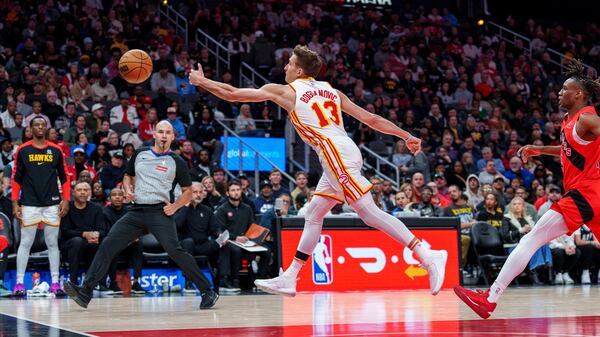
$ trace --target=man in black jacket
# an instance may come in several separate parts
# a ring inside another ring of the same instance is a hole
[[[142,275],[143,253],[142,244],[137,240],[130,244],[121,252],[119,256],[124,256],[131,260],[134,272],[134,281],[131,290],[132,294],[144,294],[145,292],[139,282]],[[112,227],[128,210],[124,203],[125,194],[121,188],[116,188],[111,191],[110,198],[110,205],[104,207],[103,211],[106,225],[109,233]],[[122,292],[118,286],[116,280],[117,264],[118,256],[113,262],[109,270],[109,274],[111,282],[110,290],[114,293],[118,293]]]
[[[89,184],[85,182],[79,182],[74,189],[74,200],[70,204],[69,210],[66,216],[62,218],[60,227],[61,231],[61,249],[64,257],[65,255],[69,264],[69,276],[71,282],[76,283],[79,266],[80,262],[84,256],[90,260],[94,257],[100,242],[107,234],[102,208],[95,204],[87,201],[91,195],[91,189]]]
[[[126,169],[124,165],[124,157],[121,151],[118,151],[112,156],[111,160],[111,164],[103,168],[100,174],[100,181],[101,179],[103,189],[108,193],[114,188],[116,187],[119,182],[121,182],[125,173]]]
[[[227,193],[228,199],[225,203],[219,206],[215,212],[215,217],[221,231],[229,230],[230,240],[234,240],[239,243],[244,243],[250,240],[245,235],[247,230],[255,221],[251,207],[241,201],[241,185],[239,181],[233,180],[228,185]],[[227,243],[221,249],[219,255],[219,270],[221,275],[220,288],[226,292],[236,292],[240,291],[239,284],[239,271],[241,266],[242,254],[242,248],[231,243]],[[270,251],[265,251],[256,254],[260,257],[258,269],[258,277],[263,279],[266,275],[270,257]]]
[[[192,190],[193,198],[189,205],[183,208],[176,216],[176,220],[178,227],[179,237],[184,239],[179,243],[191,256],[202,255],[208,256],[212,265],[216,265],[219,250],[229,238],[229,232],[226,230],[220,233],[213,211],[208,206],[201,204],[202,200],[206,197],[206,192],[204,186],[198,182],[192,183]],[[184,292],[189,293],[196,291],[191,281],[186,278]]]

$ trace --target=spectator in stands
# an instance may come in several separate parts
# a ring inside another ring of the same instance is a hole
[[[118,101],[118,95],[116,89],[114,85],[108,82],[108,78],[106,74],[102,74],[100,78],[91,86],[91,96],[92,100],[96,102],[100,102],[104,103],[112,101]]]
[[[170,107],[168,108],[167,109],[167,120],[173,127],[175,131],[176,135],[176,140],[179,141],[186,139],[185,125],[184,124],[178,116],[177,107]]]
[[[384,211],[390,213],[394,207],[392,202],[388,199],[384,198],[382,190],[382,185],[381,180],[377,177],[373,177],[369,180],[374,187],[370,190],[376,205]]]
[[[524,200],[519,197],[514,197],[511,202],[511,211],[507,213],[502,224],[501,233],[503,240],[505,244],[512,244],[508,249],[508,253],[512,252],[521,238],[532,230],[535,223],[532,218],[525,214]],[[533,280],[535,284],[549,283],[554,279],[551,277],[552,255],[549,247],[546,243],[534,253],[529,263],[529,268],[532,273]]]
[[[76,107],[74,102],[68,102],[65,107],[65,115],[59,116],[55,122],[55,127],[59,133],[59,134],[64,136],[67,130],[75,125],[76,113]]]
[[[504,172],[504,176],[510,180],[511,180],[517,177],[522,179],[523,183],[526,188],[529,188],[533,179],[534,179],[533,174],[529,171],[523,168],[523,164],[521,159],[517,156],[513,156],[510,160],[509,166],[509,170]]]
[[[404,175],[408,172],[409,168],[408,166],[413,157],[413,156],[408,149],[403,139],[396,142],[396,143],[392,157],[392,161],[400,170],[403,175]]]
[[[498,229],[500,229],[502,225],[504,217],[502,209],[499,204],[497,196],[493,192],[489,191],[485,197],[484,202],[484,206],[483,210],[477,212],[476,219],[478,221],[483,221],[488,223]]]
[[[448,187],[446,179],[447,178],[443,175],[445,174],[437,173],[434,175],[434,179],[433,183],[435,183],[437,189],[439,194],[444,197],[446,197],[448,193]]]
[[[240,108],[240,113],[237,118],[235,122],[235,132],[241,136],[256,137],[264,137],[264,130],[257,128],[255,122],[254,118],[252,116],[251,109],[249,104],[242,104]]]
[[[212,176],[214,180],[215,189],[222,195],[226,195],[227,183],[227,176],[225,170],[222,168],[218,167],[212,170]]]
[[[192,179],[192,181],[196,181],[200,182],[205,176],[210,176],[210,171],[211,169],[209,161],[210,157],[209,152],[205,149],[201,149],[198,153],[198,157],[193,167],[190,171],[190,175]]]
[[[509,184],[510,182],[507,178],[502,175],[497,169],[496,164],[494,160],[490,159],[491,160],[488,160],[484,170],[480,173],[479,174],[479,179],[481,184],[492,184],[495,179],[499,177],[500,177],[504,180],[506,184]]]
[[[528,195],[527,191],[524,187],[520,186],[522,187],[517,187],[515,190],[515,196],[522,198],[524,200],[525,210],[525,215],[529,216],[533,219],[534,223],[538,220],[540,215],[535,207],[530,203],[526,201],[528,197]],[[508,203],[506,206],[505,213],[506,213],[510,212],[512,203]]]
[[[88,140],[87,136],[83,133],[79,133],[76,138],[76,142],[71,148],[71,156],[73,156],[73,151],[78,148],[84,149],[83,150],[87,153],[85,154],[89,157],[94,150],[95,150],[96,146],[94,143],[89,143]]]
[[[494,179],[492,185],[493,191],[496,195],[498,199],[499,205],[503,208],[505,208],[506,204],[506,200],[504,196],[505,190],[505,177],[501,175],[497,175]]]
[[[91,175],[88,171],[84,170],[79,174],[80,180],[87,182],[92,185],[92,193],[90,201],[95,203],[102,207],[106,206],[107,202],[107,199],[103,189],[101,183],[97,181],[93,183]]]
[[[468,198],[466,194],[462,193],[459,187],[455,185],[451,185],[449,188],[449,194],[452,204],[444,209],[444,216],[451,217],[457,217],[460,219],[461,233],[461,265],[463,269],[467,262],[467,255],[470,247],[471,239],[470,235],[471,231],[471,227],[477,222],[474,218],[474,208],[468,204]]]
[[[77,281],[79,266],[84,257],[90,261],[94,256],[102,239],[106,236],[107,231],[101,206],[88,202],[91,195],[91,188],[89,183],[81,182],[75,185],[74,192],[74,201],[70,202],[70,207],[66,216],[61,221],[61,249],[69,264],[69,278],[71,282],[78,283]]]
[[[174,73],[169,72],[169,66],[166,62],[160,63],[160,64],[157,72],[153,73],[150,79],[151,91],[157,92],[160,88],[164,88],[167,92],[174,93],[178,93],[177,82]]]
[[[291,197],[295,204],[296,197],[301,193],[304,193],[305,197],[308,193],[308,177],[305,171],[299,171],[294,174],[295,179],[295,183],[296,187],[295,188],[291,193]]]
[[[260,185],[260,194],[254,201],[255,206],[254,211],[255,209],[256,214],[264,214],[273,209],[274,205],[275,199],[273,195],[273,188],[272,183],[268,180],[263,180]]]
[[[560,187],[557,186],[553,184],[549,184],[548,189],[547,197],[547,201],[540,206],[537,213],[538,217],[540,217],[548,210],[549,210],[553,203],[557,202],[562,196]],[[533,204],[532,207],[534,207]]]
[[[421,196],[421,202],[413,204],[410,208],[411,210],[416,212],[419,216],[426,217],[439,217],[443,216],[443,210],[438,206],[432,205],[433,189],[429,186],[423,186]]]
[[[446,181],[448,185],[456,185],[462,190],[466,189],[468,173],[464,168],[464,164],[461,161],[457,160],[452,164],[452,167],[449,172],[446,173]]]
[[[392,205],[393,206],[389,209],[391,210],[395,204],[395,200],[393,192],[392,182],[389,180],[384,179],[382,182],[382,192],[384,201]]]
[[[194,124],[191,125],[188,131],[188,139],[191,140],[195,150],[199,151],[201,147],[211,152],[213,165],[219,166],[223,149],[223,145],[218,138],[219,135],[214,125],[214,115],[209,106],[207,105],[202,105],[200,119],[194,121]]]
[[[419,172],[415,172],[411,177],[412,197],[413,202],[417,202],[420,201],[421,195],[421,190],[425,185],[425,181],[426,181],[424,176],[423,173]]]
[[[129,104],[129,100],[130,96],[127,92],[122,92],[119,97],[120,99],[120,104],[114,107],[110,111],[110,115],[109,117],[111,125],[118,123],[123,123],[128,125],[132,127],[137,127],[139,123],[139,118],[135,107]]]
[[[42,117],[46,122],[48,126],[52,125],[49,118],[44,114],[42,112],[42,106],[41,102],[36,100],[32,102],[31,110],[31,114],[30,114],[25,118],[24,123],[26,125],[30,125],[30,123],[33,119],[34,118],[38,117]]]
[[[205,176],[201,181],[206,191],[207,197],[201,202],[210,208],[214,210],[220,205],[221,195],[215,188],[215,183],[214,179],[210,176]]]
[[[597,266],[600,262],[600,243],[596,237],[592,232],[587,225],[582,225],[574,234],[574,238],[577,249],[581,251],[581,266],[582,270],[581,279],[581,284],[590,284],[591,282],[590,270],[592,266]]]
[[[190,95],[196,93],[196,87],[190,84],[189,79],[186,73],[186,69],[181,66],[176,67],[175,85],[176,83],[177,93],[181,96]]]
[[[100,143],[96,149],[92,154],[90,157],[90,164],[98,171],[102,168],[108,165],[109,162],[111,162],[111,158],[104,143]]]
[[[227,202],[218,207],[214,214],[220,231],[228,230],[230,239],[242,244],[249,240],[245,235],[246,231],[255,221],[252,209],[241,201],[241,186],[239,181],[234,180],[229,183],[227,189]],[[227,243],[220,249],[219,256],[220,288],[227,292],[239,292],[239,272],[241,265],[242,248],[232,243]],[[261,257],[258,268],[258,278],[264,278],[267,274],[267,268],[270,261],[270,250],[256,254]]]
[[[142,275],[143,253],[142,243],[138,240],[137,240],[130,243],[115,259],[112,263],[108,273],[111,281],[109,289],[114,293],[122,292],[117,283],[116,273],[117,271],[117,262],[120,256],[124,256],[131,261],[133,269],[133,282],[131,288],[132,294],[144,294],[145,292],[140,284],[140,279]],[[103,208],[103,213],[108,233],[112,227],[120,218],[124,216],[128,209],[124,202],[125,200],[125,195],[122,189],[118,187],[113,189],[110,193],[110,204]]]
[[[294,205],[291,200],[291,196],[286,193],[282,193],[276,200],[275,205],[281,205],[279,209],[275,208],[274,210],[275,210],[277,216],[292,216],[297,214],[297,211]],[[270,223],[268,226],[269,227],[265,226],[263,227],[271,228],[271,227]],[[262,224],[262,219],[261,221],[261,226]]]
[[[158,123],[158,119],[157,112],[155,108],[149,108],[144,119],[140,123],[137,131],[140,138],[146,147],[152,145],[156,124]]]
[[[126,168],[123,164],[124,162],[124,157],[122,152],[117,152],[111,156],[111,163],[103,168],[100,173],[100,178],[104,190],[107,195],[116,187],[118,183],[122,181]]]
[[[68,129],[63,136],[63,140],[68,146],[72,146],[78,143],[78,139],[79,135],[83,133],[88,139],[94,139],[94,132],[86,127],[86,121],[84,115],[80,115],[76,117],[74,126]]]
[[[219,249],[224,246],[229,238],[229,232],[226,230],[221,232],[218,226],[213,210],[207,206],[202,204],[203,199],[207,196],[203,185],[199,182],[193,182],[192,187],[193,198],[191,202],[180,210],[176,215],[177,223],[181,239],[180,244],[190,255],[194,256],[201,255],[208,256],[210,263],[216,266],[218,261]],[[193,283],[186,277],[184,292],[196,292]]]
[[[574,281],[569,274],[577,264],[581,256],[582,252],[576,248],[573,236],[563,234],[563,235],[551,241],[549,244],[552,254],[552,258],[555,275],[554,284],[561,284],[570,285],[574,284]]]
[[[391,213],[392,215],[398,217],[415,215],[414,214],[410,209],[410,206],[413,204],[407,196],[405,192],[401,191],[396,193],[395,198],[395,207],[392,211]]]
[[[186,140],[182,141],[181,146],[179,150],[181,158],[185,161],[189,169],[193,169],[195,160],[195,155],[194,150],[190,141],[189,140]]]
[[[276,199],[282,194],[285,193],[289,195],[290,194],[289,190],[285,187],[281,185],[282,177],[283,177],[281,172],[279,169],[273,168],[270,173],[269,176],[269,180],[272,187],[272,190],[273,198]]]
[[[482,154],[482,159],[477,160],[477,169],[481,172],[488,168],[488,163],[491,159],[494,162],[496,170],[500,173],[504,173],[504,167],[502,162],[501,159],[497,158],[493,158],[493,153],[491,148],[489,147],[484,147],[481,152]],[[482,183],[484,183],[483,180]]]
[[[98,132],[101,128],[102,123],[105,119],[104,113],[105,109],[104,105],[100,103],[95,103],[91,109],[91,114],[85,117],[85,128],[89,129],[93,133]],[[89,139],[94,139],[94,137],[90,137]]]
[[[413,155],[412,159],[407,166],[408,166],[408,170],[405,172],[406,176],[414,177],[414,174],[419,173],[423,176],[424,180],[423,182],[427,181],[428,182],[431,178],[430,168],[429,164],[429,160],[426,154],[422,150]]]
[[[15,101],[11,101],[6,104],[7,109],[3,112],[0,115],[0,119],[4,127],[9,129],[15,126],[15,120],[17,112],[17,105]]]
[[[75,182],[79,181],[80,173],[85,170],[90,173],[91,180],[96,180],[96,175],[97,177],[96,171],[93,167],[88,165],[87,160],[87,154],[83,148],[76,148],[73,152],[74,163],[66,168],[69,176],[70,181]]]
[[[23,115],[17,112],[15,115],[15,119],[14,121],[15,125],[12,127],[7,129],[9,133],[12,140],[16,142],[17,146],[21,144],[21,140],[23,133],[24,129],[23,124]]]
[[[45,115],[47,115],[52,123],[54,123],[58,117],[64,115],[64,108],[57,103],[58,95],[55,90],[51,90],[46,93],[46,99],[43,105],[42,109]]]

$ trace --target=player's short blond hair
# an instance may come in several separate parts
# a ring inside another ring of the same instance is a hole
[[[297,63],[299,67],[303,70],[306,76],[315,77],[318,75],[321,69],[322,63],[320,56],[315,52],[311,50],[305,46],[298,45],[294,48],[293,52],[296,57]]]

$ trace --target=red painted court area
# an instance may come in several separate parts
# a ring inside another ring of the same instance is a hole
[[[508,337],[525,336],[537,337],[560,336],[579,337],[600,335],[600,317],[592,316],[581,316],[577,317],[554,317],[532,318],[473,320],[432,321],[387,323],[377,324],[344,324],[251,327],[201,329],[161,330],[141,331],[89,332],[91,334],[103,337],[161,337],[166,336],[189,337],[195,336],[216,337],[226,336],[235,337],[288,337],[311,336],[414,336],[425,337],[494,336],[504,336]]]

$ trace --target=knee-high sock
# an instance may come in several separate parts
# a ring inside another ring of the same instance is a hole
[[[296,255],[290,266],[285,273],[288,276],[295,279],[297,275],[308,258],[313,252],[320,237],[322,226],[324,216],[336,205],[337,201],[330,198],[315,195],[309,204],[306,214],[304,228],[298,247]]]
[[[31,248],[33,244],[36,235],[37,229],[37,225],[32,225],[34,226],[21,227],[21,238],[19,247],[17,253],[17,261],[16,283],[24,283],[24,277],[25,271],[27,266]]]
[[[510,254],[507,260],[494,283],[490,289],[490,294],[488,298],[489,302],[496,302],[504,290],[512,281],[516,277],[524,270],[534,253],[542,246],[548,242],[568,232],[567,226],[562,215],[554,210],[548,210],[538,221],[531,232],[525,235],[520,241],[516,247]]]
[[[52,283],[56,283],[59,282],[60,253],[58,244],[59,228],[58,226],[51,226],[45,225],[44,230],[45,242],[48,249],[48,256],[50,268]]]
[[[377,207],[370,193],[364,195],[356,201],[349,204],[357,213],[362,220],[369,226],[380,230],[384,232],[395,240],[408,247],[415,252],[420,259],[423,253],[427,250],[405,225],[402,221]]]

